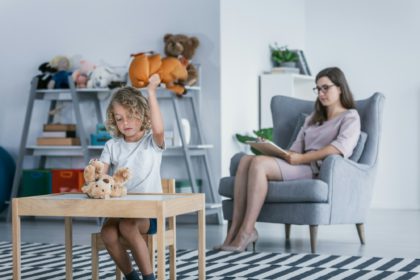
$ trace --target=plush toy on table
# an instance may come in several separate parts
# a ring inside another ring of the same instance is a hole
[[[64,89],[69,88],[68,80],[68,76],[72,74],[69,72],[70,66],[70,61],[67,57],[63,56],[55,56],[50,62],[50,66],[56,68],[57,72],[52,76],[52,80],[48,82],[48,89]]]
[[[175,34],[177,35],[169,34],[164,35],[164,47],[165,55],[169,57],[174,57],[182,60],[186,60],[188,76],[186,80],[183,84],[185,86],[191,86],[197,83],[198,79],[198,70],[191,62],[196,50],[199,45],[199,41],[197,37],[191,37],[181,34]]]
[[[104,173],[104,164],[100,161],[93,158],[85,168],[84,173],[85,184],[82,188],[82,192],[86,194],[89,198],[102,199],[108,199],[111,197],[119,197],[127,195],[127,190],[124,184],[131,178],[131,174],[128,168],[123,168],[119,169],[115,172],[113,176],[108,175]]]
[[[172,57],[166,57],[162,59],[159,54],[153,54],[139,53],[137,54],[132,54],[133,58],[129,67],[129,76],[132,86],[138,88],[146,87],[149,82],[149,77],[155,73],[159,74],[161,81],[167,89],[175,93],[179,96],[182,96],[186,91],[184,86],[177,83],[186,80],[188,76],[186,65],[176,58]]]

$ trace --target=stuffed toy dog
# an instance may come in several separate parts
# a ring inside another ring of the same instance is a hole
[[[85,167],[84,172],[85,185],[82,188],[82,192],[86,194],[89,198],[104,199],[108,199],[111,197],[119,197],[127,195],[127,190],[124,185],[130,178],[130,172],[128,168],[122,168],[117,170],[113,176],[108,175],[103,173],[104,171],[104,164],[98,160],[94,159],[89,162],[88,166]]]
[[[102,66],[98,66],[93,70],[88,82],[87,83],[87,87],[90,88],[106,88],[110,85],[112,81],[115,81],[120,80],[119,76],[112,69],[108,67]]]
[[[188,73],[185,65],[181,63],[181,61],[173,57],[166,57],[162,59],[159,54],[154,54],[148,55],[145,53],[134,54],[129,69],[129,77],[133,87],[140,88],[147,86],[149,82],[149,77],[154,74],[158,73],[163,84],[165,84],[166,88],[180,96],[182,96],[186,91],[184,86],[177,84],[177,82],[186,80],[188,76]]]

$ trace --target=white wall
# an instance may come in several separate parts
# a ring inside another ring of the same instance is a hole
[[[220,13],[221,19],[221,96],[220,101],[222,121],[221,126],[221,154],[222,158],[221,165],[221,171],[224,176],[228,174],[230,159],[240,148],[238,142],[233,139],[234,133],[249,133],[258,128],[258,77],[263,72],[271,69],[269,45],[277,41],[281,45],[287,44],[290,48],[304,48],[305,42],[305,16],[304,1],[284,0],[280,1],[276,0],[254,1],[228,0],[230,1],[221,1]]]
[[[103,60],[114,65],[125,65],[131,53],[146,50],[162,50],[162,38],[165,33],[183,33],[198,36],[201,42],[195,61],[202,64],[203,73],[201,107],[205,134],[208,142],[216,145],[210,156],[216,182],[223,175],[227,175],[230,157],[240,149],[233,137],[234,133],[250,132],[258,126],[258,76],[264,71],[270,69],[268,45],[276,41],[292,48],[301,48],[305,50],[311,69],[314,73],[327,66],[337,65],[345,71],[357,98],[364,98],[376,91],[384,91],[386,98],[383,134],[382,138],[379,170],[373,203],[373,207],[394,208],[420,208],[419,180],[418,173],[420,151],[418,147],[420,133],[418,119],[420,84],[417,67],[420,63],[420,39],[417,35],[420,27],[420,3],[414,0],[399,1],[395,0],[386,1],[282,0],[218,0],[192,0],[120,1],[44,1],[2,0],[0,4],[0,52],[1,56],[0,71],[1,96],[0,111],[0,144],[16,156],[18,150],[31,77],[37,73],[37,66],[57,54],[80,55],[96,62]]]
[[[313,1],[307,0],[305,4],[306,16],[306,46],[308,59],[315,73],[325,67],[336,65],[342,68],[346,74],[356,99],[366,98],[376,91],[383,92],[386,97],[379,160],[379,167],[373,199],[373,207],[380,208],[420,209],[419,170],[419,108],[420,80],[419,75],[420,51],[420,2],[415,0],[399,1],[364,0],[348,1],[320,0]]]
[[[1,40],[0,51],[1,56],[0,71],[2,101],[0,105],[0,144],[16,157],[21,136],[31,77],[38,73],[38,65],[56,55],[79,56],[99,64],[104,61],[112,65],[128,65],[129,55],[136,52],[152,50],[163,53],[163,36],[167,33],[180,33],[197,36],[201,42],[193,62],[202,64],[202,88],[201,97],[202,111],[205,134],[209,143],[216,143],[216,151],[210,155],[214,170],[220,160],[220,142],[218,134],[212,132],[220,130],[219,123],[220,115],[218,103],[220,87],[219,63],[220,59],[219,26],[219,2],[211,0],[197,1],[190,0],[116,1],[61,1],[45,0],[41,1],[3,0],[0,4],[0,36]],[[34,114],[34,121],[31,130],[40,130],[41,125],[46,119],[45,107]],[[165,120],[168,124],[173,120]],[[217,178],[221,175],[216,173]]]

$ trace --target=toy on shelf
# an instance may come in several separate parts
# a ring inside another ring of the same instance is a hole
[[[38,79],[37,89],[47,89],[48,87],[49,82],[52,80],[53,74],[57,72],[57,69],[51,66],[49,62],[43,62],[38,68],[38,70],[42,73],[36,76]]]
[[[121,79],[120,78],[116,72],[111,68],[106,66],[97,66],[92,72],[90,76],[89,80],[87,83],[87,87],[90,88],[106,88],[114,81],[118,81]]]
[[[81,59],[79,68],[73,72],[72,76],[73,80],[75,83],[77,88],[86,88],[90,76],[96,67],[96,65],[86,60],[82,60]]]
[[[161,58],[160,54],[154,54],[148,55],[145,53],[139,53],[137,54],[133,54],[133,59],[129,67],[129,76],[132,86],[139,88],[146,87],[149,82],[149,77],[155,73],[159,74],[161,81],[167,89],[175,93],[179,96],[182,96],[186,91],[184,86],[177,83],[180,81],[184,81],[187,79],[188,75],[185,65],[179,60],[173,57],[169,57]]]
[[[96,126],[96,130],[95,134],[92,134],[90,135],[91,145],[96,146],[103,146],[108,140],[112,138],[108,131],[106,129],[104,124],[97,124]]]
[[[116,171],[113,176],[108,175],[104,173],[105,165],[100,161],[93,158],[85,168],[84,173],[85,184],[82,188],[82,192],[86,194],[89,198],[102,199],[108,199],[111,197],[119,197],[127,195],[127,190],[124,184],[130,179],[131,175],[129,168],[121,168]]]
[[[165,55],[169,57],[173,57],[178,58],[185,61],[187,68],[188,76],[186,80],[181,82],[184,86],[191,86],[197,83],[198,79],[198,71],[194,65],[191,62],[196,50],[199,45],[199,41],[197,37],[189,37],[185,35],[181,34],[175,34],[177,35],[169,34],[164,35],[164,47]]]
[[[70,61],[67,57],[63,56],[56,56],[51,60],[50,65],[52,67],[57,69],[57,72],[53,74],[52,78],[49,82],[47,87],[49,88],[47,89],[65,89],[69,88],[68,80],[68,76],[72,74],[69,72],[70,66]]]

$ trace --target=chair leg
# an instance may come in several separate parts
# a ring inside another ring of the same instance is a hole
[[[360,223],[356,224],[356,226],[359,238],[362,245],[366,244],[365,243],[365,238],[364,225],[363,223]]]
[[[149,253],[149,257],[151,262],[152,271],[155,272],[155,235],[147,235],[147,244]]]
[[[116,276],[116,280],[121,280],[122,278],[122,273],[120,269],[119,270],[118,266],[116,266],[116,271],[115,269]]]
[[[312,254],[316,253],[317,234],[318,229],[318,225],[311,225],[309,226],[310,234],[311,252]]]
[[[285,224],[285,237],[286,241],[290,241],[290,234],[291,228],[291,224]]]
[[[93,234],[91,236],[91,254],[92,272],[92,280],[99,280],[99,254],[99,250],[97,246],[96,236],[97,235]]]

